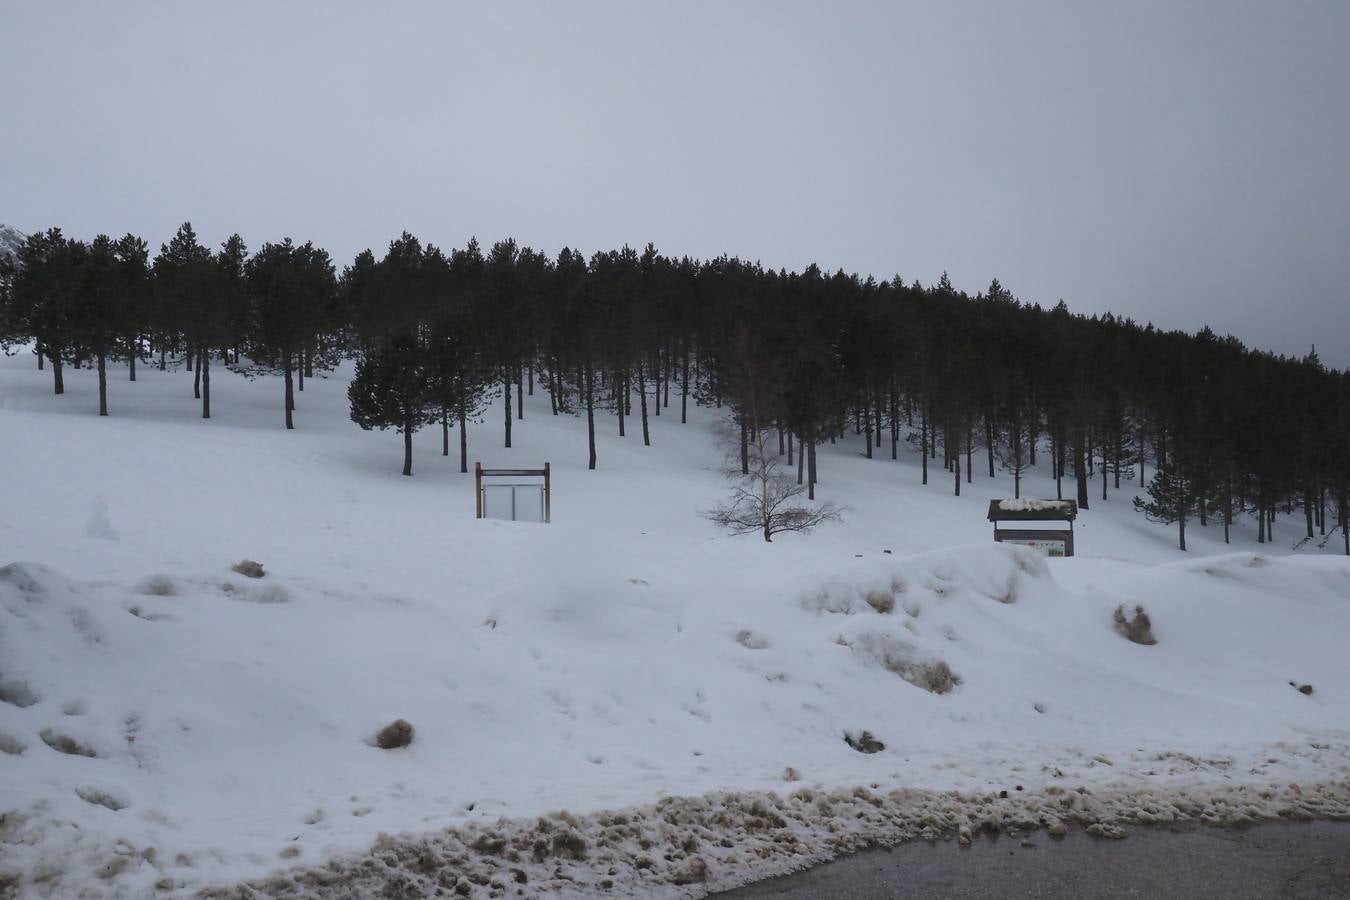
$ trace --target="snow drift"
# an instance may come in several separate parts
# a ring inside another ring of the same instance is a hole
[[[183,890],[366,847],[379,833],[471,827],[559,810],[623,809],[653,797],[730,789],[782,790],[789,765],[811,785],[977,791],[1014,784],[1041,795],[1052,786],[1158,784],[1198,775],[1259,784],[1297,779],[1310,783],[1350,777],[1346,684],[1350,668],[1335,644],[1350,627],[1350,567],[1327,560],[1278,560],[1242,555],[1176,566],[1106,592],[1069,593],[1057,586],[1044,561],[1021,548],[981,546],[856,564],[802,592],[738,590],[728,604],[715,577],[677,585],[575,571],[570,578],[526,578],[474,610],[432,599],[370,597],[311,579],[250,581],[227,568],[187,578],[152,575],[133,584],[77,582],[38,564],[0,567],[0,737],[6,752],[4,869],[42,895],[66,896],[77,886]],[[1154,648],[1132,644],[1115,634],[1110,614],[1119,602],[1147,595],[1162,639]],[[414,723],[412,745],[388,753],[373,746],[372,734],[395,716]],[[844,733],[863,728],[885,742],[886,750],[863,756],[846,745]],[[547,533],[559,560],[585,552]],[[1291,689],[1290,678],[1320,686],[1312,697]],[[937,663],[948,671],[942,690],[928,681]],[[834,846],[825,826],[810,858]]]

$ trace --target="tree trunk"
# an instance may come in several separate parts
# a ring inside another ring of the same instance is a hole
[[[972,484],[973,462],[973,426],[968,425],[966,437],[966,484]]]
[[[517,420],[523,420],[523,402],[524,398],[523,381],[523,374],[520,367],[517,367],[517,391],[516,395],[517,403]]]
[[[100,416],[108,416],[107,401],[106,355],[102,350],[101,350],[97,356],[97,368],[98,376]]]
[[[1306,526],[1306,537],[1311,540],[1314,536],[1313,495],[1311,488],[1305,488],[1303,501]]]
[[[211,418],[210,401],[210,352],[203,348],[199,361],[199,367],[202,390],[202,418],[207,419]]]
[[[413,447],[413,423],[410,416],[405,416],[403,427],[404,460],[402,472],[403,476],[412,476]]]
[[[528,390],[529,396],[534,396],[534,362],[532,358],[527,366],[528,382]]]
[[[312,348],[307,347],[304,354],[304,376],[313,379],[313,352]]]
[[[307,357],[307,351],[301,350],[300,357],[297,366],[297,390],[304,391],[304,386],[306,374],[306,368],[308,364]]]
[[[986,416],[985,421],[985,438],[987,454],[988,477],[995,478],[995,473],[993,429],[991,417]]]
[[[509,369],[503,373],[504,399],[504,448],[511,448],[512,419],[511,400],[512,402],[511,380]]]
[[[1075,443],[1073,447],[1075,475],[1077,491],[1077,503],[1080,510],[1085,510],[1089,508],[1088,486],[1088,475],[1086,467],[1085,450],[1081,437]]]
[[[799,446],[797,456],[797,485],[802,485],[804,481],[804,467],[807,454],[799,439]],[[788,438],[791,439],[791,433]]]
[[[443,404],[442,409],[442,424],[443,450],[442,454],[444,458],[449,456],[449,437],[448,410]]]
[[[584,379],[589,449],[588,469],[592,470],[596,469],[596,450],[594,408],[594,375],[593,370],[588,361],[586,366]],[[578,373],[580,382],[582,373]]]
[[[790,468],[794,463],[794,437],[792,432],[789,429],[786,434],[786,445],[787,463]]]
[[[161,339],[159,348],[160,352],[159,367],[160,371],[166,371],[166,349],[165,342]]]
[[[136,382],[136,364],[140,348],[141,350],[139,335],[128,342],[129,350],[129,381]]]
[[[681,424],[687,423],[687,404],[689,393],[689,352],[687,346],[683,349],[682,364],[681,413]]]
[[[35,351],[37,358],[37,367],[39,371],[43,371],[45,364],[45,356],[42,344],[38,342],[35,347]]]
[[[749,475],[748,435],[748,430],[746,422],[742,416],[738,416],[740,423],[740,456],[742,475]]]
[[[808,482],[808,499],[815,500],[815,486],[817,482],[816,442],[814,438],[807,444]]]
[[[925,412],[921,419],[921,460],[922,484],[927,486],[928,480],[928,454],[927,450],[928,436],[928,419]]]
[[[460,443],[460,472],[467,474],[468,470],[467,465],[467,436],[466,413],[464,405],[461,404],[458,411],[458,419]]]
[[[648,405],[643,364],[640,356],[637,371],[638,389],[640,400],[640,414],[644,446],[650,446],[650,438],[648,414]],[[659,407],[659,387],[658,389],[658,409]]]
[[[865,455],[867,459],[873,459],[873,429],[871,411],[869,406],[864,404],[862,411],[862,416],[865,427]]]
[[[1179,529],[1179,542],[1180,550],[1184,552],[1186,551],[1185,529],[1186,519],[1184,515],[1179,517],[1178,521]]]
[[[63,364],[59,352],[51,355],[53,377],[54,381],[54,393],[58,395],[64,394]]]
[[[188,354],[193,362],[194,381],[193,385],[194,399],[201,399],[201,369],[200,360],[203,353],[200,348],[189,348]]]
[[[1224,519],[1224,540],[1225,544],[1230,544],[1230,531],[1233,514],[1231,490],[1225,494]]]
[[[618,418],[618,434],[622,437],[626,436],[625,421],[626,379],[626,372],[614,377],[612,391]]]
[[[1065,465],[1065,446],[1062,439],[1057,439],[1055,443],[1054,452],[1054,463],[1056,486],[1057,500],[1063,500],[1062,487],[1062,481]]]
[[[662,403],[662,373],[661,356],[659,352],[656,352],[652,364],[652,370],[654,386],[654,415],[659,417],[661,413]]]
[[[1343,485],[1340,491],[1340,497],[1339,506],[1344,545],[1345,556],[1350,556],[1350,491]]]
[[[283,356],[285,402],[285,427],[289,430],[293,429],[293,411],[294,407],[293,398],[292,355],[287,351]]]
[[[898,442],[899,432],[898,407],[894,380],[891,381],[889,402],[891,451],[891,456],[892,460],[898,460]]]

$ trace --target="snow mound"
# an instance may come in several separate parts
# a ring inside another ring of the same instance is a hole
[[[805,868],[848,852],[916,840],[956,839],[965,844],[981,833],[1017,835],[1044,828],[1057,836],[1073,826],[1101,836],[1126,837],[1128,825],[1182,824],[1243,825],[1269,820],[1350,819],[1350,780],[1301,787],[1290,785],[1239,786],[1212,784],[1165,792],[1127,788],[1053,788],[1032,794],[1014,789],[976,794],[953,792],[798,789],[790,794],[734,792],[668,799],[643,807],[577,816],[562,810],[530,820],[502,820],[424,835],[380,836],[370,853],[253,881],[247,887],[266,897],[317,900],[335,895],[421,897],[448,894],[470,897],[584,898],[597,896],[662,897],[699,896]],[[202,891],[205,900],[239,897],[238,887]]]
[[[614,885],[727,884],[736,860],[757,859],[764,834],[784,848],[772,865],[799,866],[859,841],[911,834],[865,817],[848,830],[811,802],[768,798],[789,770],[834,808],[846,783],[936,792],[917,807],[929,811],[951,790],[969,793],[1014,782],[1043,798],[1070,784],[1166,794],[1199,778],[1310,784],[1350,778],[1350,667],[1337,644],[1350,625],[1350,566],[1333,559],[1252,561],[1250,553],[1159,567],[1112,579],[1109,591],[1061,586],[1043,559],[1024,548],[992,544],[847,562],[802,594],[799,576],[728,582],[727,568],[670,584],[658,574],[607,574],[585,541],[540,531],[539,567],[517,569],[477,603],[387,594],[308,578],[235,585],[208,571],[90,583],[26,562],[0,567],[0,748],[9,777],[0,792],[5,870],[39,895],[173,895],[335,856],[354,861],[378,836],[420,828],[431,837],[381,838],[369,860],[303,870],[287,890],[320,896],[325,883],[364,886],[400,875],[421,891],[426,877],[466,879],[473,894],[519,869],[539,896],[566,890],[558,870],[578,881],[615,867]],[[1119,639],[1110,612],[1143,597],[1167,625],[1167,641],[1147,649]],[[371,746],[370,736],[397,715],[417,723],[417,740],[393,754]],[[944,832],[981,805],[967,796],[925,829]],[[839,810],[837,819],[929,796],[905,793]],[[729,791],[741,793],[641,807],[653,795]],[[869,730],[885,749],[857,754],[841,736]],[[587,811],[639,807],[625,825]],[[565,807],[576,822],[553,816],[542,830],[533,816]],[[1290,680],[1319,686],[1307,697],[1288,688]]]

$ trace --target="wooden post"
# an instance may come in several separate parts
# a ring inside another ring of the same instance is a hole
[[[479,519],[483,518],[482,471],[481,461],[475,461],[475,488],[476,518]]]
[[[550,463],[546,461],[543,468],[544,480],[544,523],[550,523],[551,519],[551,474]]]

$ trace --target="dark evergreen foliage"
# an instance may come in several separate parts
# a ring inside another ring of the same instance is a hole
[[[191,369],[207,416],[212,353],[245,374],[277,373],[283,376],[287,427],[304,380],[348,355],[359,360],[351,414],[362,425],[401,430],[407,443],[418,427],[439,422],[447,457],[452,427],[460,428],[460,465],[467,471],[466,428],[497,393],[503,394],[503,443],[524,416],[522,394],[544,389],[553,414],[586,416],[588,465],[598,466],[594,433],[610,415],[618,433],[651,444],[673,401],[685,422],[689,401],[721,408],[743,422],[742,473],[749,468],[751,435],[764,426],[812,500],[821,481],[815,448],[852,430],[869,459],[895,459],[902,443],[921,453],[920,479],[947,478],[955,494],[977,477],[1042,468],[1084,509],[1148,485],[1145,513],[1173,524],[1223,527],[1253,520],[1259,541],[1271,541],[1277,512],[1302,514],[1290,543],[1339,541],[1350,553],[1350,375],[1326,369],[1314,353],[1297,360],[1248,349],[1232,337],[1163,331],[1115,316],[1074,316],[1062,301],[1050,309],[1020,302],[996,280],[974,297],[957,290],[945,276],[935,285],[865,279],[812,266],[794,274],[726,256],[704,262],[626,247],[589,256],[566,247],[555,259],[505,239],[484,253],[475,242],[446,254],[404,233],[381,259],[364,252],[337,279],[325,251],[289,241],[264,245],[251,259],[237,236],[212,254],[185,224],[148,267],[140,239],[71,241],[58,228],[28,236],[13,259],[0,260],[0,346],[33,345],[61,394],[63,365],[138,360],[145,353]],[[775,390],[749,418],[735,384],[734,343],[748,334]]]

